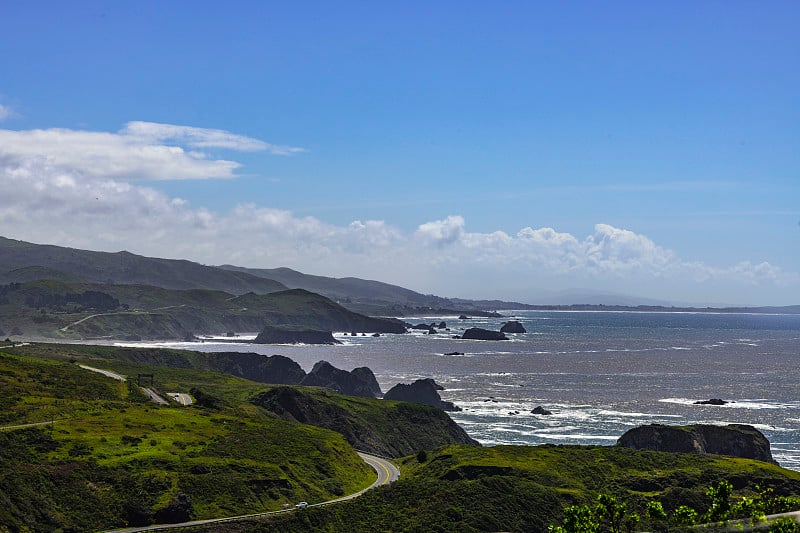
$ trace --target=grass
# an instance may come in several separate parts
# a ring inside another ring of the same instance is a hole
[[[191,498],[191,517],[204,518],[275,510],[297,501],[321,501],[359,490],[369,484],[375,475],[338,433],[319,428],[288,422],[259,411],[249,403],[242,410],[236,402],[241,395],[258,389],[260,385],[209,372],[168,369],[165,383],[181,391],[186,385],[202,383],[215,393],[224,395],[232,407],[220,409],[164,407],[149,403],[131,386],[82,369],[70,362],[0,352],[3,426],[55,420],[52,426],[0,431],[0,528],[93,530],[152,521],[186,494]],[[131,375],[154,368],[130,363],[108,364],[109,360],[95,359],[96,366]],[[246,383],[245,392],[233,390]]]

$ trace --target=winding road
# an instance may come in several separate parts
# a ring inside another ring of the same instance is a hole
[[[400,473],[396,466],[388,460],[362,452],[357,452],[360,457],[376,471],[377,477],[376,481],[366,488],[352,494],[328,501],[308,505],[308,507],[324,506],[351,500],[376,487],[394,482],[399,479]],[[103,533],[132,533],[182,528],[197,526],[203,526],[227,522],[232,522],[293,512],[298,509],[292,508],[282,510],[221,518],[200,520],[171,524],[164,524],[109,530]]]

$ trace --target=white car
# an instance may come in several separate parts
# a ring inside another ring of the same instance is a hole
[[[304,509],[308,507],[308,503],[304,501],[302,501],[298,503],[294,506],[298,509]]]

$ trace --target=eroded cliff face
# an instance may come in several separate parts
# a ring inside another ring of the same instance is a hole
[[[270,411],[287,420],[318,426],[341,433],[350,444],[357,449],[392,457],[401,457],[415,453],[420,450],[431,450],[447,444],[480,445],[473,439],[444,412],[431,406],[401,402],[390,402],[374,399],[347,397],[323,390],[306,389],[291,387],[277,387],[253,397],[251,402]]]
[[[346,395],[374,398],[381,395],[380,387],[372,371],[366,367],[359,367],[350,372],[338,369],[326,361],[318,361],[312,369],[299,383],[299,385],[325,387]]]
[[[410,384],[397,384],[384,395],[384,399],[391,400],[412,402],[430,405],[446,411],[458,411],[462,410],[451,402],[442,400],[438,392],[438,390],[445,390],[431,378],[417,380]]]
[[[621,436],[616,445],[629,448],[678,453],[713,454],[753,459],[778,464],[771,455],[770,444],[766,437],[754,427],[748,425],[732,424],[724,426],[712,425],[670,426],[655,424],[631,429]]]

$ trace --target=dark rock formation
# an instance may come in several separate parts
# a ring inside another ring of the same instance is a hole
[[[541,406],[538,406],[531,411],[532,414],[543,415],[552,415],[552,412],[546,409]]]
[[[461,320],[465,320],[469,318],[469,317],[463,314],[462,314],[458,317],[460,321]]]
[[[266,325],[253,342],[259,344],[294,344],[298,343],[309,344],[340,344],[340,342],[333,338],[331,331],[327,331],[308,328],[289,326],[276,326]]]
[[[642,449],[666,452],[724,455],[758,460],[777,464],[772,457],[769,442],[761,432],[749,425],[732,424],[724,426],[709,425],[669,426],[654,424],[631,429],[621,436],[616,445],[634,449]]]
[[[508,340],[508,338],[501,332],[483,329],[481,328],[474,327],[466,330],[462,336],[461,339],[480,340]]]
[[[442,321],[440,321],[438,325],[433,325],[432,323],[432,327],[437,327],[440,329],[446,329],[447,327],[446,322]]]
[[[350,374],[365,384],[369,393],[373,397],[379,397],[383,395],[382,391],[371,369],[367,367],[358,367],[351,370]]]
[[[269,356],[253,353],[223,352],[208,354],[208,364],[216,370],[262,383],[279,384],[299,384],[306,375],[305,371],[294,361],[287,357],[280,355]]]
[[[443,411],[426,405],[403,403],[394,404],[377,400],[365,399],[350,399],[346,401],[332,393],[327,394],[311,393],[297,388],[281,386],[255,396],[251,401],[287,420],[318,426],[338,432],[355,448],[391,457],[403,457],[425,449],[430,450],[449,444],[481,445],[473,439]]]
[[[422,323],[414,325],[413,324],[410,328],[410,329],[421,330],[427,330],[431,329],[431,325]]]
[[[365,367],[360,368],[350,372],[339,369],[325,361],[318,361],[311,370],[301,381],[299,385],[308,386],[315,386],[329,388],[342,394],[373,398],[380,394],[380,388],[371,370]]]
[[[503,333],[526,333],[527,331],[519,321],[508,321],[501,327],[500,332]]]
[[[714,398],[707,400],[703,400],[694,402],[694,404],[699,405],[715,405],[719,406],[724,405],[731,402],[716,398]]]
[[[455,352],[450,352],[443,354],[446,356],[455,356],[464,355],[464,353],[463,352],[453,351]]]
[[[384,395],[384,399],[389,400],[419,403],[433,406],[446,411],[458,411],[462,410],[451,402],[442,400],[437,391],[445,389],[430,378],[426,378],[415,381],[411,384],[398,384],[393,387]]]

